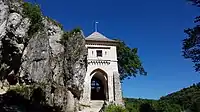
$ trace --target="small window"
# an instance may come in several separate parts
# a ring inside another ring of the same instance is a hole
[[[102,57],[102,50],[97,50],[97,57]]]

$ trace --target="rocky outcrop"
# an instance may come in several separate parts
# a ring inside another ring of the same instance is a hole
[[[61,111],[68,112],[73,112],[79,110],[79,100],[82,95],[83,87],[83,83],[86,72],[86,52],[84,36],[81,31],[73,31],[69,33],[68,38],[63,40],[63,36],[64,32],[55,22],[50,19],[46,17],[42,17],[42,28],[30,35],[30,29],[36,27],[32,27],[33,21],[23,13],[23,2],[20,0],[0,0],[0,72],[1,88],[4,88],[5,82],[9,82],[8,86],[9,85],[34,85],[32,89],[33,93],[40,95],[45,98],[37,100],[39,104],[40,103],[44,103],[50,106],[59,107]],[[28,99],[34,98],[31,95]],[[61,40],[65,41],[64,45]]]
[[[27,32],[29,29],[30,23],[30,19],[28,18],[23,18],[22,14],[16,12],[22,12],[22,9],[18,6],[22,6],[20,4],[22,3],[14,1],[9,1],[0,0],[0,6],[1,8],[0,15],[0,59],[1,66],[0,67],[0,79],[2,80],[7,79],[10,83],[11,84],[16,83],[16,79],[14,77],[17,73],[19,69],[21,61],[21,57],[23,53],[24,45],[25,41],[28,37]],[[15,8],[15,7],[19,7],[19,8]]]

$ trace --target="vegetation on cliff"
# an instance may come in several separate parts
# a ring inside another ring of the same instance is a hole
[[[20,93],[20,94],[14,90],[11,90],[6,93],[7,94],[0,95],[0,112],[59,112],[60,108],[55,106],[53,107],[43,103],[37,102],[41,99],[38,100],[38,98],[41,98],[36,95],[39,95],[35,93],[35,96],[31,97],[31,99],[28,99],[25,97]]]
[[[23,7],[23,13],[24,17],[25,17],[29,18],[31,22],[31,26],[30,26],[28,31],[28,35],[31,36],[35,33],[42,30],[44,26],[42,22],[43,18],[41,10],[39,6],[40,5],[30,3],[28,2],[24,2]]]
[[[78,103],[82,94],[83,88],[83,83],[85,75],[86,56],[85,41],[81,31],[76,29],[75,30],[63,33],[64,31],[61,29],[59,24],[51,19],[48,19],[43,16],[41,11],[39,5],[15,0],[1,1],[0,7],[2,7],[0,23],[2,26],[1,31],[6,33],[0,38],[0,88],[3,95],[0,95],[0,111],[5,112],[14,111],[27,112],[53,112],[52,108],[56,108],[57,112],[61,111],[65,112],[78,110],[79,106]],[[61,44],[57,41],[62,41]],[[4,23],[7,25],[2,25]]]

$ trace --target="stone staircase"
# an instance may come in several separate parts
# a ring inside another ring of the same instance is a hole
[[[79,112],[99,112],[103,106],[104,102],[103,100],[93,100],[91,101],[90,102],[90,107],[87,107],[85,108],[81,111]]]

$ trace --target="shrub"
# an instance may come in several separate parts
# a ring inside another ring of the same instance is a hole
[[[31,26],[29,28],[28,35],[31,36],[35,33],[42,29],[44,26],[42,22],[42,15],[39,5],[33,4],[26,2],[23,4],[23,15],[28,18],[29,18],[31,22]]]
[[[59,42],[63,45],[66,46],[66,45],[70,38],[72,38],[76,35],[80,33],[81,33],[81,29],[80,28],[76,28],[71,31],[65,32],[64,33],[62,36],[62,37]]]
[[[19,94],[27,98],[29,98],[32,94],[33,86],[21,85],[17,85],[15,86],[11,86],[8,91],[14,91]]]
[[[115,105],[113,104],[109,105],[109,106],[105,108],[105,112],[128,112],[124,107]]]

